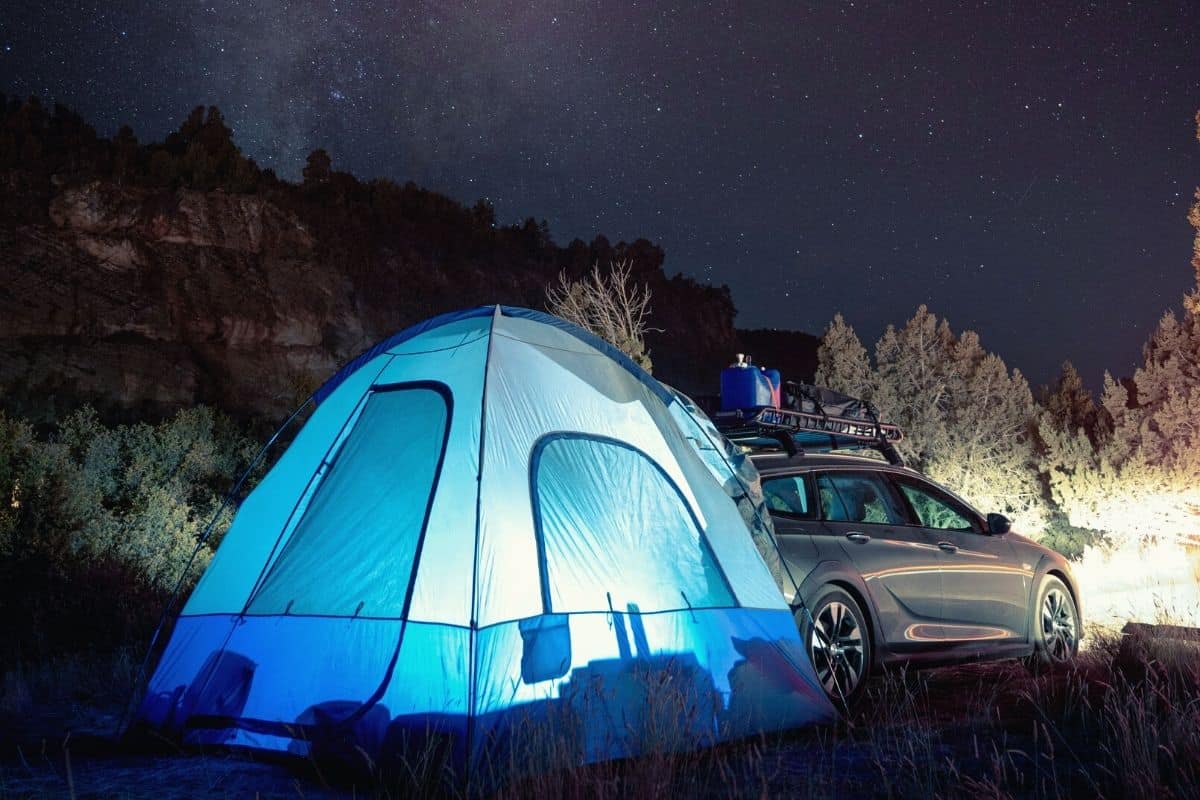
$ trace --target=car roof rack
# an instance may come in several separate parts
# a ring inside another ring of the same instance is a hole
[[[772,406],[721,411],[712,415],[713,422],[723,435],[739,446],[751,451],[782,450],[790,455],[847,450],[875,450],[889,463],[902,466],[904,462],[894,446],[904,438],[899,426],[879,422],[875,409],[869,403],[824,388],[800,383],[786,382],[786,408],[777,408]]]

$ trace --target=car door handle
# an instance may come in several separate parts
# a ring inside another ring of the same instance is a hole
[[[847,539],[855,543],[864,544],[870,541],[871,537],[869,535],[859,532],[851,532],[846,534]]]
[[[942,550],[949,553],[953,553],[957,552],[958,548],[957,546],[950,542],[944,541],[938,542],[938,547]]]

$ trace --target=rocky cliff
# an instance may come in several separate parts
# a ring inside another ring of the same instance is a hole
[[[663,273],[664,251],[647,241],[611,244],[603,237],[556,246],[543,222],[500,227],[486,202],[469,208],[422,188],[385,181],[364,182],[329,168],[328,157],[314,152],[301,185],[282,181],[240,155],[216,111],[199,109],[164,142],[140,145],[125,128],[112,140],[103,139],[69,110],[0,99],[0,408],[37,419],[51,419],[86,401],[113,418],[155,417],[198,402],[238,414],[274,419],[285,413],[335,369],[382,337],[435,313],[489,302],[542,307],[545,287],[562,271],[582,276],[593,265],[628,259],[654,296],[652,326],[661,330],[649,338],[657,376],[695,395],[714,392],[721,368],[738,348],[729,291]]]
[[[204,402],[237,411],[279,413],[317,376],[330,372],[372,338],[359,323],[351,281],[319,264],[314,238],[297,217],[258,197],[183,190],[155,191],[95,181],[61,190],[48,201],[46,223],[0,226],[0,382],[7,390],[5,405],[40,418],[82,401],[146,413]]]

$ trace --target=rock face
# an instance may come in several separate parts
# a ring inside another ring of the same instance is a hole
[[[151,417],[201,402],[238,414],[279,419],[339,366],[384,336],[440,312],[492,303],[543,307],[546,288],[561,272],[578,279],[595,266],[627,261],[653,296],[649,341],[658,377],[694,395],[710,394],[737,345],[733,322],[736,311],[727,288],[704,285],[681,275],[665,276],[663,250],[645,239],[612,244],[603,236],[556,245],[544,220],[498,226],[491,204],[481,200],[471,207],[413,184],[381,179],[364,181],[332,169],[327,153],[315,150],[299,184],[281,180],[242,155],[217,108],[196,108],[164,141],[140,144],[127,127],[106,140],[68,108],[0,97],[0,409],[45,421],[87,401],[108,417]]]
[[[106,409],[155,414],[195,403],[211,403],[234,412],[276,415],[293,405],[318,379],[370,344],[381,331],[363,331],[350,279],[320,266],[315,240],[299,219],[258,196],[127,188],[97,181],[61,191],[48,202],[48,223],[0,226],[0,382],[7,390],[4,405],[35,418],[47,418],[84,400]]]
[[[459,229],[421,224],[403,230],[374,220],[361,234],[349,228],[366,214],[325,210],[288,185],[274,195],[123,186],[111,180],[91,180],[29,193],[30,205],[0,218],[0,408],[36,420],[52,420],[85,401],[115,419],[153,418],[202,402],[238,415],[279,420],[342,364],[392,332],[442,311],[492,302],[540,306],[544,287],[563,269],[577,271],[632,253],[654,295],[651,342],[658,377],[696,396],[713,393],[720,368],[736,348],[729,292],[662,275],[662,251],[643,241],[612,246],[604,239],[557,248],[535,229],[511,229],[494,233],[503,246],[447,256]],[[390,238],[380,242],[378,230],[388,230]]]

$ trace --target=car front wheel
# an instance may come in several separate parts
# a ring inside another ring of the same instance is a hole
[[[856,600],[845,591],[833,585],[826,585],[814,598],[809,608],[811,616],[802,609],[799,613],[799,628],[817,677],[830,699],[843,711],[850,709],[862,696],[871,665],[870,636],[865,615]]]
[[[1071,593],[1061,580],[1051,575],[1043,576],[1033,611],[1033,628],[1034,652],[1026,661],[1027,666],[1035,672],[1070,662],[1078,652],[1079,638],[1079,617]]]

